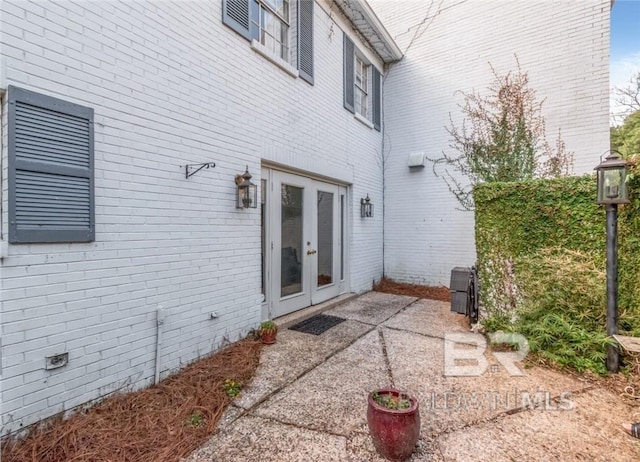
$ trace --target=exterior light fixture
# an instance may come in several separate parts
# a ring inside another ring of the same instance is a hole
[[[366,198],[361,198],[360,205],[361,203],[361,217],[364,218],[368,218],[373,217],[373,205],[371,202],[371,200],[367,194]]]
[[[237,194],[237,208],[257,208],[257,187],[251,180],[252,176],[248,171],[248,167],[247,165],[245,173],[236,175],[235,180],[238,189]]]
[[[612,336],[618,333],[618,274],[617,251],[617,212],[618,204],[629,203],[626,181],[628,163],[613,151],[595,169],[597,173],[597,203],[605,205],[606,215],[606,254],[607,258],[606,269],[607,307],[606,327],[608,336]],[[619,353],[615,345],[608,345],[606,365],[609,372],[619,372]]]
[[[597,172],[597,200],[598,204],[624,204],[629,203],[626,181],[627,173],[627,162],[616,153],[612,151],[595,169]]]

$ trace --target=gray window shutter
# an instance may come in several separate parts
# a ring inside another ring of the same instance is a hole
[[[372,120],[374,127],[377,131],[381,131],[381,75],[379,71],[372,65]]]
[[[349,38],[346,33],[343,33],[344,51],[344,107],[351,112],[355,114],[354,99],[354,43]]]
[[[249,8],[251,0],[223,0],[222,4],[223,12],[223,23],[231,28],[246,39],[251,40],[249,29],[250,29],[250,17]]]
[[[89,242],[94,240],[95,234],[94,203],[94,177],[93,172],[94,156],[93,109],[11,86],[8,91],[9,111],[8,139],[9,143],[9,241],[14,243],[77,242]]]
[[[298,65],[300,77],[312,85],[314,81],[313,29],[314,9],[315,0],[300,0],[298,6]]]

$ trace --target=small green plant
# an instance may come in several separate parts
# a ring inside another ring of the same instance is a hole
[[[276,330],[276,332],[278,328],[277,326],[273,321],[269,320],[261,323],[260,328],[263,331],[267,331]]]
[[[242,388],[242,383],[231,379],[226,379],[223,386],[226,393],[231,399],[238,397]]]
[[[381,393],[377,390],[373,390],[373,400],[379,405],[387,409],[394,410],[408,409],[411,405],[411,403],[409,395],[405,393],[401,393],[397,396],[393,394],[387,393]]]
[[[204,422],[204,420],[200,412],[201,411],[195,411],[186,421],[185,423],[190,426],[194,427],[198,427],[202,425]]]

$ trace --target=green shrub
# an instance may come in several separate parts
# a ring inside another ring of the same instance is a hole
[[[606,234],[604,209],[596,204],[596,176],[589,176],[510,183],[483,184],[473,188],[476,207],[476,242],[481,290],[480,300],[483,305],[483,326],[489,331],[503,330],[522,333],[529,340],[531,351],[550,361],[582,371],[588,369],[598,373],[605,373],[606,345],[613,341],[606,336]],[[640,336],[640,271],[640,175],[634,166],[629,184],[631,204],[620,207],[618,247],[619,265],[619,332],[628,335]]]
[[[501,327],[505,330],[521,333],[527,338],[531,352],[560,365],[571,367],[579,371],[590,370],[600,374],[605,373],[606,344],[610,343],[606,335],[606,298],[601,256],[555,248],[541,250],[534,256],[527,256],[518,260],[515,266],[517,288],[519,292],[518,303],[513,321]]]

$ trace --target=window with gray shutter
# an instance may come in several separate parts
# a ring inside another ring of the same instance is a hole
[[[344,103],[344,107],[351,112],[355,114],[354,99],[354,44],[345,32],[343,33],[344,53]]]
[[[8,92],[9,111],[8,116],[9,166],[9,243],[93,242],[95,236],[94,205],[94,166],[93,109],[11,86]]]
[[[223,0],[222,4],[223,12],[223,23],[228,26],[248,40],[251,40],[250,29],[250,0]]]
[[[300,0],[298,4],[298,64],[300,77],[312,85],[314,81],[313,33],[313,17],[314,13],[313,8],[314,4],[314,0]]]
[[[372,67],[372,120],[374,127],[377,131],[381,131],[381,75],[379,71],[373,66]]]

